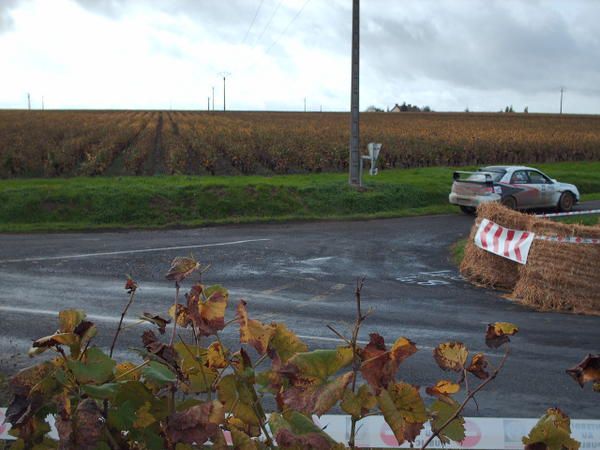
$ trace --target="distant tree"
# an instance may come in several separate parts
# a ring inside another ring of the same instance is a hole
[[[507,113],[509,112],[509,108],[510,107],[506,106],[504,112]]]
[[[523,111],[526,115],[528,112],[528,106],[525,106],[524,111]]]
[[[470,111],[468,107],[466,107],[464,111],[465,113],[469,113]]]
[[[377,107],[373,105],[370,105],[366,110],[366,112],[383,112],[383,109]]]
[[[406,103],[407,102],[403,102],[401,106],[400,107],[400,111],[402,112],[406,112],[408,111],[408,107]]]
[[[511,113],[513,113],[514,112],[513,107],[511,104],[508,112]]]
[[[423,107],[422,111],[425,112],[430,112],[432,111],[430,107],[426,105],[426,106]]]

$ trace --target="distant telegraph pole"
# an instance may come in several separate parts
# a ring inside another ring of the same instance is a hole
[[[306,97],[304,97],[304,112],[308,111],[307,110],[306,103]]]
[[[228,72],[221,72],[220,74],[223,78],[223,111],[226,111],[226,77],[230,75],[232,75]]]
[[[42,112],[45,108],[44,101],[44,96],[42,96]]]
[[[30,93],[27,93],[28,106],[28,110],[31,110],[31,104]]]
[[[563,112],[563,99],[564,87],[561,87],[560,92],[560,114],[564,113]]]
[[[355,186],[359,186],[360,180],[360,160],[359,137],[359,73],[360,19],[360,0],[353,0],[352,13],[352,53],[351,64],[352,68],[351,73],[351,132],[349,162],[349,184]]]
[[[212,109],[214,112],[214,92],[215,88],[216,87],[212,86]]]
[[[210,103],[211,97],[209,97],[211,96],[207,97],[207,111],[210,111]]]

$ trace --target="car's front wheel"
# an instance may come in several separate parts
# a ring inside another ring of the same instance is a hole
[[[461,211],[465,214],[472,215],[475,213],[476,209],[475,207],[469,206],[460,205],[460,207]]]
[[[568,192],[564,192],[561,196],[559,200],[558,206],[561,212],[569,212],[572,210],[575,203],[575,199],[572,193]]]

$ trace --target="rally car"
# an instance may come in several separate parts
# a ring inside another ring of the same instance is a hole
[[[571,184],[563,183],[549,177],[537,169],[523,166],[489,166],[481,168],[475,172],[455,171],[453,176],[454,180],[449,198],[450,203],[458,205],[464,213],[473,213],[479,204],[492,201],[499,202],[512,209],[557,208],[562,211],[570,211],[581,198],[577,187]]]

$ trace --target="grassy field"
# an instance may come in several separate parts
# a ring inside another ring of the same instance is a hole
[[[137,111],[40,111],[0,110],[0,178],[22,177],[160,175],[262,175],[331,172],[346,172],[348,163],[349,113],[247,112]],[[365,151],[368,142],[381,142],[383,146],[379,163],[384,169],[506,163],[600,160],[600,116],[499,113],[362,113],[361,118],[361,148]]]
[[[8,232],[82,230],[116,228],[156,228],[172,226],[197,226],[215,224],[320,219],[363,219],[457,212],[457,208],[448,204],[447,198],[452,180],[452,169],[439,167],[401,170],[384,170],[376,177],[366,177],[366,189],[361,193],[347,185],[347,174],[322,174],[261,177],[257,176],[205,177],[181,176],[125,177],[92,177],[40,179],[13,179],[0,181],[0,231]],[[560,163],[537,165],[551,176],[562,181],[577,183],[587,200],[600,198],[600,162],[584,163]]]

